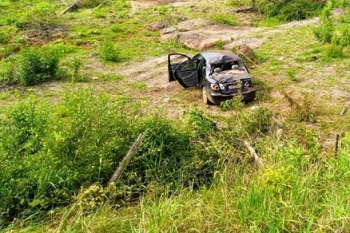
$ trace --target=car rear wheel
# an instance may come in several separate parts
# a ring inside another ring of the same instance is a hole
[[[209,105],[210,103],[209,99],[208,98],[204,87],[202,87],[202,95],[203,103]]]

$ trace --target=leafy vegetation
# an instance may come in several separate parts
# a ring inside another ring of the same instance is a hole
[[[349,185],[350,153],[349,114],[338,115],[347,107],[349,88],[348,0],[330,1],[322,11],[322,25],[266,28],[251,35],[248,39],[264,41],[255,52],[260,63],[249,66],[257,92],[257,99],[250,103],[242,103],[239,97],[221,103],[220,107],[202,105],[197,88],[183,90],[172,84],[167,85],[164,73],[153,70],[144,74],[144,67],[149,61],[137,63],[150,56],[163,56],[150,59],[153,68],[166,67],[166,61],[160,61],[166,53],[177,52],[196,53],[183,47],[175,40],[161,41],[159,31],[152,31],[147,26],[154,22],[161,22],[170,27],[186,19],[208,17],[216,23],[230,25],[256,25],[270,21],[275,25],[287,20],[308,18],[320,13],[325,1],[256,1],[256,8],[269,18],[263,20],[258,13],[238,13],[232,18],[232,8],[251,6],[252,0],[235,0],[206,4],[190,3],[184,6],[165,5],[138,9],[128,1],[104,1],[88,0],[80,1],[77,11],[60,14],[72,1],[55,1],[5,0],[0,2],[0,155],[0,231],[9,232],[286,232],[305,232],[346,231],[350,226],[350,192]],[[139,133],[144,133],[139,147],[119,180],[106,188],[107,182]],[[344,15],[332,16],[333,8],[344,8]],[[227,45],[220,40],[213,43],[218,49]]]
[[[39,211],[45,211],[55,207],[70,204],[80,188],[96,182],[103,184],[108,180],[111,173],[126,152],[127,147],[138,132],[144,132],[144,140],[128,170],[128,174],[115,185],[123,187],[132,195],[139,195],[150,187],[157,186],[160,191],[166,186],[171,190],[183,186],[198,187],[209,183],[217,167],[218,154],[212,150],[207,151],[205,140],[197,146],[191,142],[199,139],[185,125],[180,128],[175,128],[166,119],[156,116],[152,116],[132,122],[134,117],[139,113],[137,109],[126,111],[127,106],[125,100],[117,100],[113,102],[105,96],[95,97],[86,91],[80,90],[74,93],[68,93],[62,101],[53,106],[34,99],[20,103],[5,112],[0,127],[0,150],[1,160],[7,161],[1,164],[1,214],[2,224],[11,219],[28,216]],[[204,134],[203,128],[197,127],[198,135]],[[189,120],[188,124],[195,123]]]
[[[309,0],[296,0],[292,1],[286,0],[281,1],[279,0],[256,0],[256,7],[268,17],[275,17],[283,21],[301,20],[315,16],[319,14],[326,2],[325,0],[307,1]]]
[[[350,25],[349,27],[350,16],[346,15],[336,18],[331,16],[331,12],[334,8],[338,6],[342,6],[346,4],[345,1],[343,3],[330,1],[327,5],[323,10],[322,15],[322,24],[315,28],[314,32],[317,39],[324,43],[331,44],[326,47],[325,52],[327,56],[334,58],[341,58],[343,55],[343,49],[350,45]]]
[[[115,62],[119,61],[120,57],[119,52],[115,45],[111,42],[107,42],[107,41],[103,43],[102,44],[100,48],[100,56],[103,60],[108,61]]]

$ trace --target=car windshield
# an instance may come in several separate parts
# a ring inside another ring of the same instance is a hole
[[[228,62],[216,63],[212,63],[211,66],[211,73],[215,73],[229,70],[233,70],[246,71],[244,65],[240,64],[236,61],[232,61],[234,62]]]

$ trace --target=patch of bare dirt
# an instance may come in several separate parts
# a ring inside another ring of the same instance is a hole
[[[191,90],[185,89],[176,82],[168,82],[167,55],[163,56],[150,58],[144,61],[131,64],[121,67],[115,67],[114,73],[124,75],[126,78],[122,81],[127,83],[129,91],[137,98],[141,98],[145,97],[149,98],[149,107],[154,108],[160,106],[171,109],[168,114],[173,115],[177,115],[187,108],[188,104],[194,106],[199,106],[209,108],[217,108],[212,106],[203,106],[201,99],[201,92],[195,88]],[[198,50],[209,49],[215,47],[215,41],[221,40],[226,44],[224,49],[230,49],[234,46],[245,44],[254,49],[258,47],[267,40],[268,36],[272,33],[281,33],[287,28],[313,24],[318,22],[318,19],[314,19],[295,22],[280,26],[273,29],[267,28],[245,27],[235,27],[224,25],[216,25],[208,19],[196,19],[181,22],[173,28],[168,28],[162,29],[162,36],[169,35],[174,36],[182,43],[188,47]],[[104,65],[94,59],[89,68],[105,74],[105,70],[112,71],[109,69],[105,69]],[[140,90],[133,90],[132,85],[145,84],[147,88]],[[184,103],[184,99],[189,100],[187,105],[182,108],[178,103]]]
[[[67,28],[63,26],[61,27],[56,27],[40,29],[35,29],[27,31],[24,33],[24,37],[30,44],[37,45],[44,45],[48,43],[64,37],[66,32]]]
[[[166,113],[172,116],[177,116],[190,106],[199,106],[202,108],[217,109],[217,107],[211,106],[206,106],[202,103],[200,90],[193,88],[192,90],[186,89],[176,82],[168,82],[167,56],[162,56],[150,58],[144,61],[135,63],[120,67],[115,67],[113,71],[109,68],[107,69],[96,59],[91,59],[93,60],[89,68],[101,73],[112,72],[123,75],[127,77],[122,81],[127,83],[128,88],[127,92],[131,91],[133,96],[142,98],[146,97],[149,101],[148,108],[164,107],[170,109]],[[217,25],[207,19],[193,19],[180,22],[176,25],[169,27],[165,22],[155,22],[150,26],[149,30],[159,30],[161,33],[161,40],[165,41],[171,39],[175,39],[179,42],[188,47],[200,51],[214,48],[217,41],[224,44],[224,49],[230,49],[241,44],[245,44],[254,50],[267,41],[270,35],[275,34],[284,33],[287,28],[317,24],[319,21],[318,17],[307,20],[293,22],[272,28],[242,27],[237,27],[225,25]],[[169,0],[161,1],[140,1],[131,1],[134,11],[142,10],[144,8],[157,6],[161,4],[166,4],[170,3],[174,6],[178,3],[187,4],[193,1],[173,1]],[[277,92],[271,93],[271,97],[282,100],[284,97]],[[131,88],[140,84],[144,84],[147,88],[139,90]],[[279,101],[280,109],[286,104]],[[106,84],[105,88],[112,91],[111,87]],[[254,105],[259,103],[255,101]]]

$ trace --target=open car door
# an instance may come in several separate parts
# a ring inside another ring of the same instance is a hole
[[[169,82],[177,80],[183,87],[190,87],[195,86],[199,83],[198,68],[198,59],[192,59],[184,54],[180,54],[176,53],[177,54],[169,54],[168,57]],[[179,62],[178,63],[179,60],[183,60]],[[174,61],[175,59],[176,57],[176,61]]]

